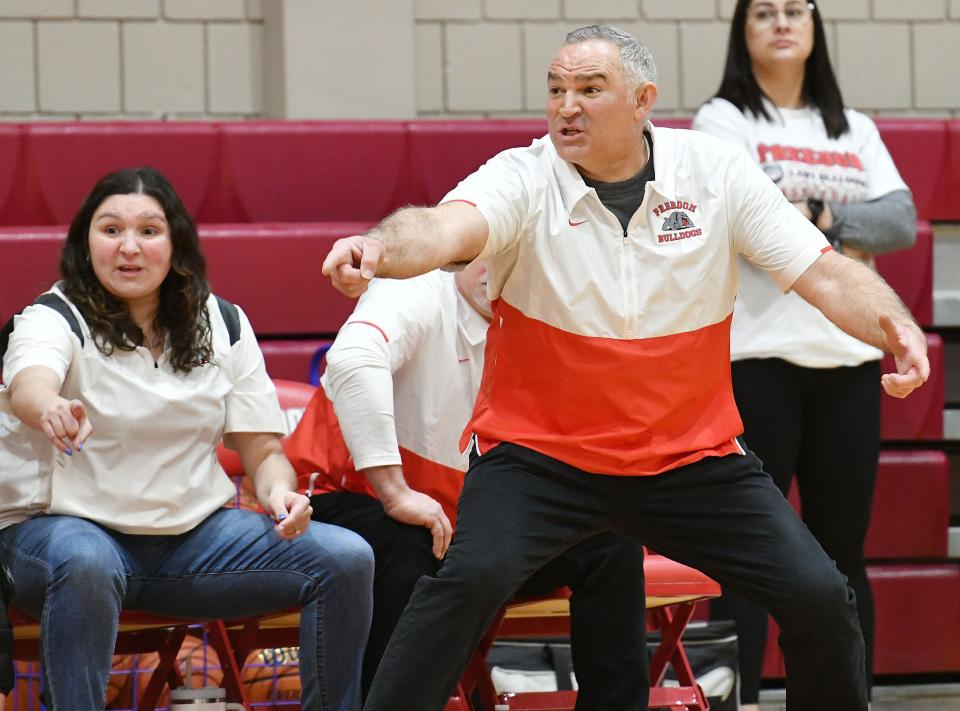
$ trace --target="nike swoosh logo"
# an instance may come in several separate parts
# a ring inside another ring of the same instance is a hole
[[[584,220],[579,222],[574,223],[574,222],[568,219],[568,224],[572,227],[576,227],[588,222],[588,220]]]

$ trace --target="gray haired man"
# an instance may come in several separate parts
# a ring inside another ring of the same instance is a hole
[[[847,332],[896,355],[898,372],[882,376],[886,392],[903,398],[930,374],[924,337],[901,302],[873,271],[832,251],[825,239],[740,150],[700,133],[656,128],[647,120],[658,95],[652,61],[640,42],[614,28],[593,26],[571,33],[547,70],[549,137],[498,155],[456,187],[438,207],[401,209],[367,234],[337,241],[322,268],[343,293],[358,294],[373,275],[401,278],[478,257],[488,260],[494,310],[487,341],[484,376],[465,439],[474,454],[460,499],[458,531],[437,578],[421,578],[385,653],[365,706],[368,711],[439,711],[496,610],[529,574],[569,547],[600,531],[618,531],[703,572],[768,608],[781,626],[789,711],[867,710],[863,644],[853,596],[845,580],[738,437],[742,430],[730,383],[729,326],[738,284],[734,264],[738,253],[769,274],[783,291],[794,290]],[[626,702],[580,693],[578,711],[639,711],[647,707],[646,687]]]

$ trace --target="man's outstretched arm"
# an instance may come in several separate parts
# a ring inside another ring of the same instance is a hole
[[[344,294],[354,297],[364,292],[372,276],[399,278],[412,277],[453,263],[470,261],[480,253],[487,241],[488,227],[486,220],[477,208],[467,202],[450,202],[436,207],[409,207],[398,210],[367,233],[337,240],[322,264],[322,273],[330,277],[335,287]]]
[[[860,262],[842,256],[833,251],[827,251],[797,279],[792,288],[802,297],[823,312],[833,323],[852,336],[894,355],[898,372],[882,375],[882,384],[887,393],[896,397],[905,397],[927,380],[930,371],[924,334],[900,299],[878,274]]]

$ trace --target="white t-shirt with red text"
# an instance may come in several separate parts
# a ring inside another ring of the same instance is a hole
[[[715,98],[703,105],[694,118],[693,128],[721,138],[739,146],[757,163],[791,202],[815,197],[826,202],[851,203],[873,200],[893,191],[907,189],[881,139],[874,123],[865,115],[849,108],[844,111],[851,130],[835,139],[828,138],[820,113],[815,109],[779,109],[767,103],[772,121],[741,111],[725,100]],[[731,329],[731,356],[733,360],[752,358],[780,358],[803,367],[855,366],[881,357],[881,351],[848,335],[795,293],[784,294],[759,270],[745,260],[739,259],[740,287]]]

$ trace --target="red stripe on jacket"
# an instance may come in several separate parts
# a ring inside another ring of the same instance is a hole
[[[298,489],[306,489],[310,474],[315,471],[321,473],[313,489],[316,494],[330,493],[336,491],[350,491],[378,498],[365,475],[355,470],[332,404],[321,386],[316,391],[295,430],[284,442],[285,452],[298,475]],[[453,525],[456,523],[456,508],[465,475],[462,471],[428,460],[400,446],[400,452],[404,476],[410,487],[430,496],[439,502]]]
[[[504,441],[522,445],[592,473],[619,475],[647,475],[660,473],[707,457],[742,452],[735,440],[743,428],[733,397],[730,370],[729,345],[731,316],[716,324],[674,335],[632,340],[579,336],[530,318],[501,298],[497,303],[487,339],[484,372],[474,412],[461,440],[461,449],[466,446],[471,433],[477,433],[483,452],[489,445]]]

